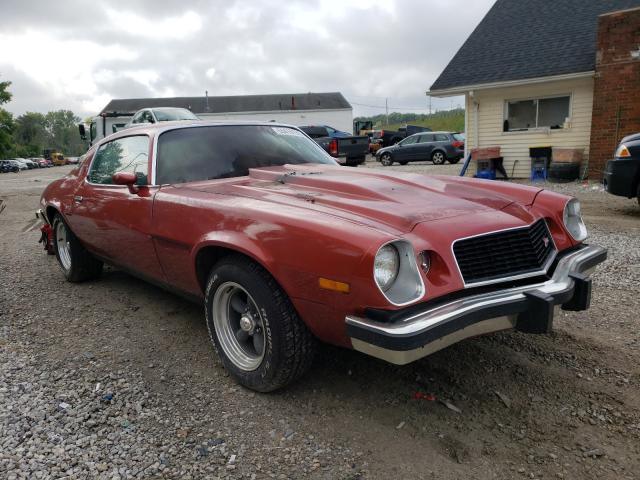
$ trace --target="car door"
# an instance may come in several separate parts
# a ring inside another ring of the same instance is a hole
[[[132,135],[119,138],[101,145],[86,168],[86,177],[74,195],[70,215],[68,220],[72,230],[88,248],[98,255],[115,264],[154,280],[164,280],[151,237],[152,205],[156,188],[148,185],[149,159],[151,149],[149,135]],[[112,175],[118,172],[133,172],[138,176],[139,193],[130,193],[128,186],[114,185]]]
[[[419,147],[417,151],[418,156],[420,161],[425,161],[430,160],[432,154],[434,143],[434,134],[419,134]]]
[[[400,161],[413,161],[416,157],[416,152],[418,137],[416,136],[411,136],[404,139],[397,144],[397,148],[395,154],[395,160]]]

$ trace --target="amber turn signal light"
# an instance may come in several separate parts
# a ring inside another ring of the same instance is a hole
[[[615,154],[615,157],[622,158],[626,158],[631,157],[631,155],[628,149],[625,145],[620,145]]]
[[[342,293],[350,293],[350,284],[341,282],[320,277],[319,280],[319,284],[320,288],[328,290],[336,291]]]

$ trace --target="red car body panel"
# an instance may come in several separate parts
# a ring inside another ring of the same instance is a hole
[[[558,251],[575,245],[563,226],[563,209],[569,197],[517,184],[452,177],[442,177],[308,164],[252,169],[249,176],[172,185],[141,187],[137,194],[131,194],[126,186],[90,184],[85,180],[97,145],[89,152],[82,164],[65,177],[49,185],[42,196],[42,206],[50,220],[56,211],[63,216],[74,233],[93,254],[142,277],[193,297],[203,297],[203,275],[197,271],[198,259],[210,248],[222,248],[249,256],[271,273],[291,299],[302,319],[319,339],[337,345],[352,346],[345,332],[345,315],[362,313],[366,307],[392,310],[401,308],[390,303],[373,281],[372,260],[380,246],[392,240],[403,238],[411,242],[417,255],[424,251],[431,252],[431,267],[427,275],[422,272],[426,293],[412,304],[434,299],[465,288],[450,246],[456,239],[499,230],[530,225],[541,217],[546,219]],[[320,277],[348,283],[351,290],[346,294],[319,288]],[[149,170],[152,174],[155,129],[137,128],[134,133],[150,136]],[[133,134],[125,130],[109,137],[105,141]]]

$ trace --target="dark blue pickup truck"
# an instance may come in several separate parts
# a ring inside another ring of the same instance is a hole
[[[364,163],[366,155],[369,150],[369,144],[370,140],[368,136],[353,136],[348,133],[337,130],[329,126],[323,125],[311,125],[298,127],[304,132],[340,163],[349,166],[355,166]]]

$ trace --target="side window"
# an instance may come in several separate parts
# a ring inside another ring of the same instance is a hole
[[[445,134],[436,134],[435,137],[435,141],[441,142],[442,141],[449,141],[449,137]]]
[[[111,176],[118,172],[131,172],[136,174],[138,178],[137,185],[144,185],[148,184],[148,165],[149,137],[139,135],[137,136],[126,137],[103,144],[95,155],[88,177],[89,182],[99,184],[113,184]]]
[[[424,134],[422,135],[421,136],[421,143],[429,143],[434,141],[434,135],[432,134]]]
[[[401,142],[403,146],[409,145],[413,144],[418,143],[418,136],[412,136],[407,138]]]
[[[136,124],[141,123],[142,112],[137,112],[139,113],[135,114],[131,121],[132,124]]]

